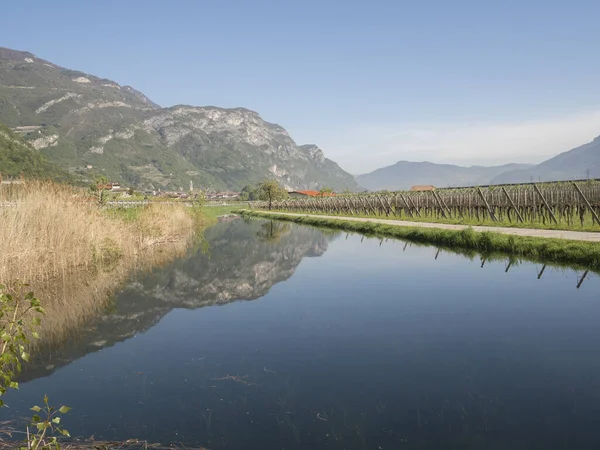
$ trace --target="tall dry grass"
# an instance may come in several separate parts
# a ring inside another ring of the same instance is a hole
[[[17,280],[28,282],[46,310],[46,315],[43,319],[41,334],[48,340],[62,339],[64,335],[95,315],[105,304],[107,298],[134,269],[146,269],[165,262],[184,252],[198,226],[197,222],[184,206],[165,204],[151,205],[133,214],[117,214],[101,210],[84,192],[72,187],[46,182],[30,182],[22,185],[0,185],[0,283],[9,284]]]

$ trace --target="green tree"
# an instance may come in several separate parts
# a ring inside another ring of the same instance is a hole
[[[260,183],[256,191],[260,200],[268,202],[268,209],[271,210],[273,202],[282,200],[287,197],[287,192],[284,188],[280,187],[276,180],[266,180]]]
[[[331,194],[333,193],[333,189],[323,187],[319,192],[319,196],[322,197],[327,196],[325,195]]]
[[[257,189],[250,185],[246,185],[241,191],[240,195],[240,199],[244,201],[254,201],[259,199],[259,196],[257,192]]]

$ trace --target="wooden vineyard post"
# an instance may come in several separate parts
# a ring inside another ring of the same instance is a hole
[[[384,196],[385,202],[390,213],[391,215],[392,213],[395,217],[397,214],[397,206],[393,206],[391,202],[390,201],[389,196]],[[396,201],[394,201],[394,204],[396,204]]]
[[[361,210],[361,206],[358,201],[359,200],[354,201],[355,199],[355,197],[350,197],[349,201],[356,210],[355,215],[360,215]]]
[[[494,213],[492,208],[491,208],[484,195],[480,188],[481,187],[477,187],[477,191],[479,195],[483,201],[488,210],[489,214],[493,221],[497,221],[497,220]]]
[[[394,193],[393,198],[393,203],[394,209],[393,207],[394,212],[394,216],[398,217],[399,216],[400,216],[402,210],[398,205],[399,201],[398,200],[398,193]],[[390,200],[387,200],[390,204],[391,206],[391,202],[388,201]]]
[[[512,200],[508,193],[504,187],[501,187],[502,190],[509,202],[512,207],[515,211],[518,218],[522,223],[524,222],[523,218],[520,213],[516,206]]]
[[[357,198],[360,202],[365,212],[365,214],[369,215],[369,210],[366,203],[365,199],[361,196],[357,197]]]
[[[400,193],[400,197],[406,206],[406,211],[408,215],[412,218],[413,216],[412,208],[410,204],[408,202],[404,195]]]
[[[559,224],[552,210],[541,192],[537,186],[538,185],[533,184],[533,186],[535,190],[541,199],[545,207],[546,207],[550,214],[555,224]]]
[[[332,210],[332,212],[337,213],[339,212],[336,199],[332,198],[329,198],[328,201],[330,203]]]
[[[365,214],[368,214],[368,210],[366,208],[362,199],[362,196],[355,197],[356,199],[356,203],[358,206],[357,211],[358,209],[359,215],[363,213],[364,210]]]
[[[377,212],[373,205],[372,205],[370,201],[370,197],[365,197],[366,203],[370,210],[372,211],[373,215],[377,216]]]
[[[354,211],[352,206],[351,205],[350,200],[346,198],[344,198],[344,203],[345,203],[350,214],[350,215],[354,215]]]
[[[434,198],[435,198],[439,205],[441,211],[444,218],[447,218],[447,216],[443,206],[435,191],[431,191]]]
[[[382,207],[382,211],[385,211],[386,217],[388,217],[390,212],[391,212],[391,207],[389,210],[387,206],[386,206],[381,198],[381,196],[377,195],[376,197],[379,201]]]
[[[433,191],[437,196],[439,200],[440,203],[442,204],[446,211],[449,217],[452,218],[452,216],[451,212],[443,199],[440,194],[435,191]]]
[[[590,210],[594,220],[595,220],[598,225],[600,225],[600,220],[589,202],[583,193],[580,189],[578,185],[574,182],[573,184],[578,193],[581,197],[582,199]]]
[[[408,207],[413,209],[415,214],[419,217],[421,217],[420,213],[419,213],[418,209],[410,197],[410,196],[405,197],[404,194],[401,194],[402,199],[404,200]],[[408,200],[410,200],[410,204],[409,202]]]

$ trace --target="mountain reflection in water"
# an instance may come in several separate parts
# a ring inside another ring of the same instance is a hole
[[[272,221],[249,221],[236,217],[206,230],[204,249],[194,249],[187,257],[177,260],[125,285],[107,307],[107,314],[80,331],[71,341],[57,347],[43,348],[32,363],[26,365],[20,379],[26,381],[47,375],[78,358],[132,337],[151,328],[173,309],[179,308],[194,309],[206,306],[224,304],[238,300],[252,300],[265,295],[272,286],[291,277],[304,257],[320,257],[327,249],[329,244],[339,233]]]
[[[74,407],[64,422],[73,435],[107,440],[143,439],[164,444],[177,443],[214,449],[459,449],[598,449],[600,441],[598,430],[600,313],[596,273],[510,259],[502,255],[459,254],[435,247],[412,245],[400,241],[334,233],[286,223],[232,219],[206,231],[208,251],[194,250],[188,256],[148,274],[140,274],[116,296],[107,314],[60,348],[46,349],[34,364],[25,367],[27,382],[7,397],[6,419],[18,419],[31,413],[28,409],[47,393],[52,400]]]

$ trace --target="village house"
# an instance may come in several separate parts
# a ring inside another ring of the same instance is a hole
[[[239,197],[240,193],[238,192],[229,191],[226,191],[222,192],[211,192],[206,194],[206,198],[210,200],[211,199],[226,199],[235,198]]]
[[[187,199],[191,196],[188,193],[180,191],[146,191],[149,192],[144,194],[147,196],[150,194],[147,193],[152,192],[153,193],[152,195],[156,197],[162,198],[179,199]]]
[[[110,182],[106,184],[102,184],[98,185],[98,189],[101,190],[105,190],[110,191],[116,193],[125,193],[129,191],[129,188],[125,187],[122,187],[119,182]]]

